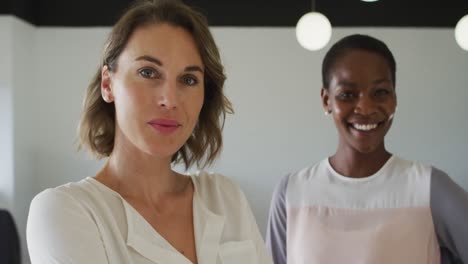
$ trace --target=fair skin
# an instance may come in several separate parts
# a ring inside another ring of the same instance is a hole
[[[322,102],[325,111],[331,113],[339,135],[339,141],[337,151],[330,159],[330,163],[338,173],[351,177],[367,177],[377,172],[392,155],[385,148],[384,139],[392,123],[392,115],[395,111],[397,100],[390,68],[387,61],[378,54],[361,50],[350,50],[337,60],[331,71],[329,87],[322,89]]]
[[[142,215],[151,226],[177,250],[193,263],[197,263],[193,222],[193,201],[194,187],[189,177],[175,172],[171,167],[171,158],[184,144],[191,134],[197,122],[204,98],[204,67],[199,53],[191,34],[182,28],[163,23],[136,28],[118,59],[116,70],[110,71],[105,65],[102,70],[102,81],[101,90],[104,100],[115,104],[116,120],[114,148],[104,168],[96,176],[97,180],[117,192]]]

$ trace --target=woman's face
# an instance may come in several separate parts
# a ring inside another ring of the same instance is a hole
[[[386,60],[381,56],[376,53],[360,50],[350,50],[342,56],[338,58],[331,71],[329,76],[330,80],[328,89],[322,89],[322,100],[325,111],[330,111],[338,131],[340,143],[340,147],[344,146],[349,147],[361,153],[371,153],[375,151],[379,148],[384,148],[384,138],[391,125],[397,102],[395,91],[390,68]]]
[[[117,61],[117,69],[111,73],[105,65],[102,71],[102,84],[101,91],[105,101],[114,102],[116,111],[116,146],[121,143],[125,148],[135,147],[148,154],[170,159],[184,144],[188,139],[197,123],[204,99],[204,67],[196,45],[191,34],[182,28],[163,23],[145,26],[135,30]]]

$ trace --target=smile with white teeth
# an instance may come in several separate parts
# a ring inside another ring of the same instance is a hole
[[[363,131],[369,131],[376,128],[379,125],[377,124],[359,124],[353,123],[352,125],[355,129]]]

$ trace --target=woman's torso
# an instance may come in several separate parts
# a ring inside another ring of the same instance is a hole
[[[239,188],[227,178],[220,175],[203,173],[191,177],[195,188],[193,200],[193,217],[198,264],[270,263],[254,219],[246,200]],[[164,263],[190,264],[191,262],[175,249],[128,203],[118,194],[92,178],[87,178],[79,182],[67,184],[45,192],[53,192],[57,200],[62,195],[73,197],[72,201],[80,207],[88,219],[92,219],[99,233],[108,263],[137,264]],[[40,211],[41,197],[31,205]],[[39,240],[33,238],[29,243],[37,244]],[[47,222],[47,216],[39,216],[43,221]],[[32,245],[34,253],[40,247]],[[30,234],[35,234],[35,230],[31,230]],[[35,229],[33,223],[31,229]]]
[[[406,161],[394,156],[375,174],[367,178],[355,179],[342,176],[334,171],[327,159],[312,167],[289,176],[286,192],[287,232],[287,258],[289,264],[306,263],[310,264],[343,263],[370,264],[400,263],[416,264],[439,263],[440,253],[430,209],[430,181],[431,167],[417,163]]]

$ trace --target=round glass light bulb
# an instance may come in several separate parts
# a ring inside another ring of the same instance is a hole
[[[360,1],[367,2],[375,2],[379,0],[362,0]]]
[[[455,30],[455,37],[456,41],[461,48],[465,50],[468,50],[468,15],[466,15],[460,19],[456,25]]]
[[[318,50],[326,46],[329,41],[331,37],[332,31],[332,27],[330,22],[323,14],[316,12],[309,12],[301,17],[298,22],[296,28],[296,36],[298,41],[300,45],[306,49],[311,50]]]

